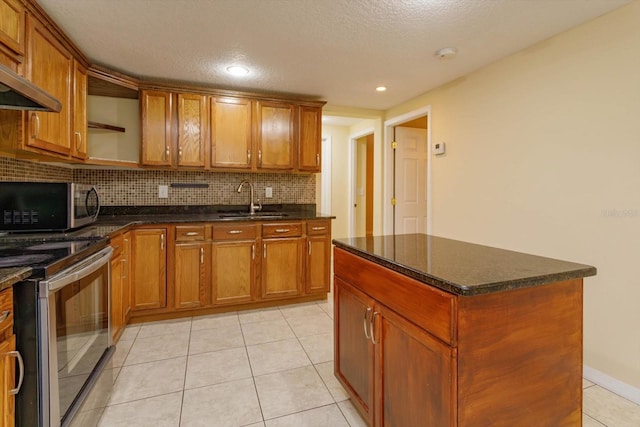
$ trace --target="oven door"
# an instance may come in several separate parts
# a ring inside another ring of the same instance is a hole
[[[98,410],[105,407],[111,389],[99,391],[101,395],[91,397],[93,407],[87,408],[84,404],[93,388],[105,388],[93,386],[105,370],[110,370],[110,358],[113,351],[110,338],[109,305],[109,268],[112,249],[107,247],[80,263],[57,274],[48,280],[40,282],[40,350],[40,357],[42,372],[42,402],[43,420],[49,420],[50,427],[65,426],[71,423],[79,410]]]

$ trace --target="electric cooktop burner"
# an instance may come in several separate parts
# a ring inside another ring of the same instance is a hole
[[[34,265],[41,264],[53,259],[55,255],[49,254],[26,254],[24,255],[4,256],[0,256],[0,268],[11,267],[21,267]]]
[[[33,278],[48,277],[76,262],[80,261],[105,246],[108,239],[102,236],[97,236],[86,233],[76,233],[72,235],[55,233],[48,234],[9,236],[0,239],[0,268],[13,267],[31,267]]]

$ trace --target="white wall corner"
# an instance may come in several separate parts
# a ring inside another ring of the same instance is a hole
[[[640,389],[632,386],[621,381],[593,368],[583,364],[583,377],[588,380],[610,391],[635,403],[640,405]]]

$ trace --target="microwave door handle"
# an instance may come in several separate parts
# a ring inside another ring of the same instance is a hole
[[[59,273],[55,276],[48,280],[40,282],[41,286],[48,290],[49,294],[52,294],[65,286],[91,274],[99,269],[109,262],[113,251],[112,247],[107,247],[102,250],[77,266]]]

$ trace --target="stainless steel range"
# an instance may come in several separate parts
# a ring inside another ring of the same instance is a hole
[[[24,379],[20,390],[16,397],[16,425],[28,427],[89,426],[96,425],[109,398],[113,381],[111,361],[114,350],[111,341],[109,312],[110,262],[112,250],[108,245],[108,238],[80,230],[69,233],[24,234],[0,236],[0,268],[27,266],[32,267],[32,274],[28,279],[14,285],[15,329],[17,348],[24,358]]]

